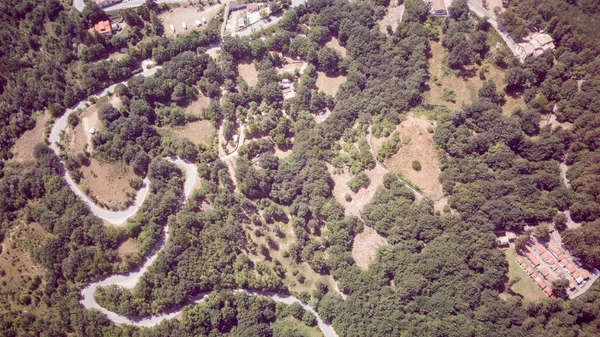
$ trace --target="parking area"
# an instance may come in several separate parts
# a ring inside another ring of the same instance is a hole
[[[160,15],[160,17],[163,22],[165,31],[164,36],[172,36],[186,33],[191,31],[204,29],[209,22],[217,15],[222,6],[223,5],[204,6],[198,5],[192,6],[185,4],[178,8],[175,8],[166,13]]]

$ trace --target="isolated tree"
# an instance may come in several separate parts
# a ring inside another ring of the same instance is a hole
[[[469,12],[468,3],[467,5],[467,0],[453,0],[452,5],[448,7],[449,16],[453,19],[459,21],[464,21],[468,20]]]
[[[565,214],[560,212],[557,212],[553,219],[554,225],[557,230],[561,231],[566,229],[567,227],[567,218]]]
[[[558,279],[553,282],[552,283],[552,289],[553,293],[555,296],[565,298],[567,293],[567,290],[570,284],[570,283],[567,279],[561,278],[562,279]]]
[[[456,69],[470,64],[474,54],[468,42],[463,39],[458,45],[453,48],[448,55],[447,59],[449,67]]]
[[[537,238],[543,240],[547,240],[549,237],[550,232],[549,225],[546,223],[542,223],[535,227],[533,233]]]

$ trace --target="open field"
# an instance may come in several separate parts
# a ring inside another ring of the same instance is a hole
[[[192,102],[186,107],[185,107],[184,111],[186,114],[190,114],[200,116],[202,112],[202,109],[209,106],[210,102],[210,98],[205,96],[201,94],[199,94],[198,99],[197,99]]]
[[[3,286],[1,291],[5,293],[15,292],[16,293],[23,292],[28,284],[35,275],[43,276],[44,268],[34,262],[30,255],[30,250],[35,247],[39,247],[48,233],[37,223],[32,223],[28,224],[21,222],[11,231],[6,233],[5,239],[2,243],[2,251],[0,255],[0,282]],[[4,303],[4,309],[10,309],[12,305],[18,305],[9,300],[10,304]],[[9,296],[2,296],[0,299],[4,300],[9,298]],[[21,306],[12,309],[23,308]],[[37,309],[36,305],[33,309]]]
[[[318,76],[317,78],[316,85],[319,90],[324,92],[329,95],[334,96],[342,83],[346,82],[346,76],[341,76],[331,77],[327,76],[324,72],[317,72]]]
[[[387,34],[387,27],[388,25],[392,26],[392,30],[395,32],[398,26],[403,14],[404,10],[404,5],[398,5],[396,1],[390,1],[390,5],[387,9],[386,15],[379,22],[378,20],[379,28],[380,32]]]
[[[509,271],[507,275],[510,280],[512,280],[519,277],[520,279],[516,284],[512,286],[512,290],[517,293],[523,296],[526,300],[535,301],[548,298],[545,294],[533,281],[527,274],[525,271],[520,268],[514,259],[517,257],[517,253],[512,248],[505,251],[506,256],[509,266]]]
[[[273,327],[275,331],[300,331],[302,334],[302,336],[311,337],[322,337],[323,335],[321,331],[317,326],[313,327],[309,327],[302,322],[293,317],[287,317],[281,320],[278,320],[271,325],[272,329]]]
[[[45,142],[45,124],[50,118],[50,113],[45,113],[38,116],[36,120],[36,126],[31,130],[26,131],[17,141],[12,150],[14,157],[11,159],[16,162],[22,163],[34,160],[34,154],[33,156],[34,149],[37,144]]]
[[[129,238],[120,245],[117,250],[120,256],[124,256],[139,252],[138,245],[137,241],[133,239]]]
[[[376,165],[374,169],[365,171],[371,182],[367,188],[362,188],[356,193],[353,192],[347,184],[347,182],[351,180],[352,174],[348,172],[341,174],[334,174],[334,167],[327,163],[328,170],[335,184],[333,194],[336,199],[341,205],[345,207],[345,214],[359,217],[363,207],[371,201],[378,187],[382,185],[384,176],[387,171],[378,165]],[[349,202],[345,200],[345,195],[349,193],[353,199]]]
[[[380,247],[381,247],[387,244],[387,240],[373,229],[371,227],[365,226],[364,231],[356,236],[353,243],[352,252],[352,256],[358,267],[364,270],[368,269],[368,264],[374,259]]]
[[[330,41],[326,43],[326,46],[335,50],[340,53],[343,57],[346,57],[347,53],[346,48],[340,45],[339,41],[337,38],[333,37]]]
[[[405,140],[409,140],[408,144],[401,145],[397,153],[385,161],[385,163],[391,171],[400,172],[405,177],[420,188],[425,196],[435,199],[441,198],[443,195],[442,186],[439,179],[441,172],[437,151],[433,139],[433,133],[427,132],[427,127],[432,126],[432,122],[423,117],[417,116],[413,113],[409,113],[406,120],[396,127],[396,131],[399,133],[401,141]],[[374,150],[376,154],[385,138],[373,139]],[[421,163],[422,168],[419,172],[412,168],[412,161],[417,160]]]
[[[201,120],[189,123],[182,127],[172,128],[171,129],[172,132],[179,137],[188,139],[197,145],[200,144],[206,144],[208,138],[214,131],[210,122],[206,120]]]
[[[201,27],[196,27],[195,20],[202,20],[202,16],[206,18],[208,24],[218,13],[222,6],[221,5],[217,5],[209,7],[205,7],[201,10],[193,6],[190,6],[186,4],[182,4],[182,7],[172,9],[168,12],[164,13],[159,16],[163,23],[164,27],[164,36],[173,36],[181,34],[184,34],[193,30],[200,30],[204,29],[208,26],[203,24]],[[187,26],[187,30],[183,29],[182,22],[185,22]],[[175,32],[173,33],[170,28],[170,24],[174,26]]]
[[[446,67],[444,60],[444,53],[447,52],[440,41],[430,41],[430,44],[432,56],[429,60],[429,67],[430,79],[425,83],[429,88],[430,97],[428,103],[436,105],[444,105],[453,110],[472,103],[477,99],[478,90],[480,89],[485,81],[479,77],[479,70],[482,68],[476,64],[471,65],[456,74],[451,73],[444,75],[444,67]],[[509,115],[518,106],[525,106],[522,94],[505,95],[506,102],[502,106],[503,113]],[[499,90],[505,88],[503,71],[490,63],[486,75],[486,79],[491,79]],[[456,98],[454,102],[446,101],[441,98],[442,92],[444,88],[455,90]],[[439,85],[434,82],[434,76],[439,79]]]
[[[257,84],[258,80],[258,71],[255,67],[253,63],[242,63],[238,64],[238,70],[239,74],[246,82],[249,86],[254,86]]]
[[[113,206],[117,206],[124,205],[127,200],[127,192],[137,193],[129,184],[130,180],[137,177],[131,168],[120,162],[110,163],[102,163],[91,157],[89,166],[82,166],[80,170],[82,174],[82,178],[79,184],[84,192],[87,187],[91,195],[95,196],[99,200]]]

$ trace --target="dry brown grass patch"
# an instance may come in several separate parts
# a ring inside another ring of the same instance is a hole
[[[14,156],[12,160],[21,163],[34,160],[34,149],[37,144],[45,142],[45,123],[50,119],[50,114],[46,112],[37,117],[34,129],[26,131],[16,142],[12,150]]]
[[[346,82],[346,76],[341,76],[331,77],[327,76],[324,72],[319,71],[318,73],[316,84],[319,90],[324,92],[329,95],[334,96],[342,83]]]
[[[339,203],[345,207],[345,214],[359,217],[363,207],[371,201],[378,187],[382,185],[384,176],[387,171],[378,165],[376,165],[374,169],[365,171],[370,180],[370,185],[366,188],[362,188],[355,194],[346,183],[352,179],[352,174],[348,172],[340,174],[334,174],[334,167],[327,163],[328,170],[335,184],[334,186],[333,195]],[[345,201],[345,195],[347,194],[351,195],[352,199],[351,201]]]
[[[251,63],[245,62],[247,63],[242,63],[238,64],[238,72],[240,76],[244,79],[249,86],[254,86],[257,84],[258,80],[258,75],[259,71],[255,68],[254,64],[250,62]]]
[[[387,244],[387,240],[373,229],[371,227],[365,226],[364,231],[355,237],[352,248],[352,256],[358,267],[364,270],[368,268],[369,263],[374,259],[380,247],[381,247]]]
[[[330,40],[330,41],[326,43],[326,46],[335,50],[340,53],[343,57],[346,57],[347,53],[347,51],[345,47],[341,46],[338,39],[334,37]]]
[[[198,97],[198,99],[192,102],[184,109],[184,113],[193,115],[200,116],[202,112],[202,109],[209,106],[210,102],[210,98],[200,94]]]
[[[384,162],[392,171],[400,172],[409,180],[420,188],[425,196],[435,199],[441,198],[443,195],[442,186],[438,179],[441,172],[437,151],[433,139],[433,134],[427,132],[427,128],[432,126],[432,122],[423,117],[416,116],[411,112],[407,117],[396,129],[398,132],[401,140],[410,139],[410,142],[401,146],[400,150],[390,158]],[[378,150],[385,139],[382,138],[373,140],[376,152]],[[418,160],[422,167],[420,171],[417,171],[412,168],[412,161]]]
[[[82,166],[80,170],[82,174],[82,178],[80,184],[85,191],[85,187],[89,188],[90,194],[94,196],[99,200],[111,206],[124,206],[128,200],[126,192],[137,193],[134,189],[129,186],[129,181],[137,177],[130,167],[120,162],[110,163],[102,163],[92,157],[89,166]]]
[[[186,138],[193,142],[195,145],[202,144],[207,144],[207,140],[214,131],[210,122],[206,120],[201,120],[199,121],[191,122],[182,127],[172,128],[173,133],[179,137]]]
[[[123,256],[130,255],[135,253],[139,253],[138,244],[136,240],[129,238],[120,245],[119,246],[117,250],[120,256],[125,257]]]

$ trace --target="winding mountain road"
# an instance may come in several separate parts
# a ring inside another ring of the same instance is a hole
[[[181,312],[183,306],[178,306],[160,314],[143,317],[127,317],[111,311],[99,305],[94,298],[94,294],[98,287],[103,287],[113,285],[131,289],[136,285],[152,263],[157,259],[158,255],[164,248],[169,238],[170,231],[167,223],[163,231],[163,235],[152,255],[148,258],[142,266],[126,274],[104,277],[93,282],[84,287],[81,293],[82,297],[80,302],[86,309],[95,309],[103,313],[113,322],[117,324],[128,324],[141,327],[152,327],[167,319],[172,319]],[[134,204],[125,211],[115,212],[98,207],[83,193],[66,171],[64,177],[71,190],[87,204],[93,214],[113,224],[120,225],[124,224],[126,220],[137,212],[148,194],[150,183],[148,179],[144,179],[144,187],[138,192]],[[287,304],[299,303],[306,310],[315,315],[318,325],[325,337],[338,337],[333,328],[322,320],[314,309],[292,296],[267,292],[251,291],[238,289],[233,292],[244,292],[250,295],[270,298],[275,301]],[[67,126],[68,117],[77,110],[85,108],[91,102],[84,100],[72,109],[68,109],[64,115],[56,121],[49,136],[50,148],[59,156],[61,150],[59,146],[60,136]],[[167,158],[185,171],[186,179],[184,185],[184,195],[186,200],[191,194],[198,177],[196,165],[177,158],[175,159]],[[221,153],[221,147],[219,143],[220,158],[232,165],[237,153],[237,146],[235,151],[229,154]],[[200,303],[207,298],[209,294],[200,294],[188,301],[185,305]],[[117,84],[113,84],[96,95],[100,97],[114,91]],[[155,67],[141,73],[142,76],[153,76],[160,67]],[[241,131],[238,145],[243,143],[244,135]],[[219,137],[219,142],[223,141],[222,137]]]

